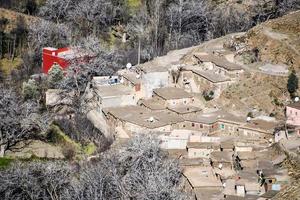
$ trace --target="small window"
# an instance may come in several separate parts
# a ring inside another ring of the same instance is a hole
[[[184,125],[181,127],[185,128],[187,126]]]
[[[192,127],[195,127],[195,125],[196,124],[192,123]]]
[[[295,112],[296,117],[297,116],[297,112]]]
[[[200,128],[203,128],[203,124],[200,124]]]
[[[223,124],[221,124],[220,127],[223,131],[225,129],[225,125]]]

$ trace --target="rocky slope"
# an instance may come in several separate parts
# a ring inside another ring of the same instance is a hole
[[[239,44],[244,43],[245,48],[249,50],[255,49],[258,53],[258,57],[259,61],[266,62],[270,62],[275,64],[282,63],[295,68],[300,71],[300,11],[297,11],[276,19],[270,20],[255,27],[248,31],[245,36],[239,41],[235,41]]]

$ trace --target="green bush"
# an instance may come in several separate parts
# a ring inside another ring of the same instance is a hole
[[[0,157],[0,169],[5,169],[10,166],[11,162],[12,164],[13,159],[10,158]]]
[[[56,88],[60,83],[62,81],[64,77],[64,73],[62,69],[58,64],[54,64],[50,69],[48,73],[48,83],[50,88]]]
[[[39,89],[37,85],[35,80],[31,79],[30,78],[27,82],[23,82],[22,89],[22,91],[24,99],[33,99],[38,97],[39,93]]]

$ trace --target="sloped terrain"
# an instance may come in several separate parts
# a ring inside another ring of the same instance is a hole
[[[29,15],[24,14],[10,10],[2,8],[0,8],[0,20],[7,20],[7,24],[5,27],[4,33],[5,32],[9,32],[15,28],[16,28],[17,23],[21,20],[27,25],[28,25],[38,20],[42,20],[40,18],[31,16]]]
[[[270,62],[274,64],[283,63],[293,67],[300,71],[300,11],[296,11],[280,18],[268,21],[257,26],[250,30],[246,33],[244,42],[245,42],[247,47],[251,49],[257,49],[260,61],[265,62]]]

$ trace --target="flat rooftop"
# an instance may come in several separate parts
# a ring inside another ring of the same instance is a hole
[[[199,113],[195,115],[185,117],[186,121],[196,122],[197,123],[212,124],[218,122],[216,121],[221,121],[239,123],[237,124],[244,122],[242,118],[226,112],[222,110],[218,110],[216,111],[215,111],[207,113]]]
[[[137,68],[138,69],[146,73],[161,72],[168,72],[168,71],[170,67],[169,65],[169,67],[161,64],[155,60],[151,61],[138,65]]]
[[[274,134],[273,133],[275,129],[278,125],[278,123],[276,122],[261,120],[252,120],[242,126],[240,127],[242,128],[251,130],[255,130],[265,132],[272,134]]]
[[[184,175],[188,180],[192,186],[192,187],[196,189],[196,188],[215,187],[215,188],[222,187],[222,184],[220,180],[216,177],[212,167],[186,167],[183,172]]]
[[[157,128],[165,126],[184,121],[184,119],[174,113],[170,111],[150,111],[140,106],[126,106],[124,107],[118,107],[108,108],[104,109],[104,113],[113,115],[116,118],[122,121],[127,122],[143,127],[151,129]]]
[[[183,106],[169,106],[168,109],[179,114],[185,114],[199,112],[202,110],[200,107],[185,105],[181,105]]]
[[[204,149],[215,149],[215,150],[219,149],[219,144],[214,142],[188,142],[187,147],[188,148]]]
[[[188,98],[192,98],[193,96],[193,95],[180,88],[170,87],[165,87],[163,88],[158,88],[153,90],[154,93],[162,98],[166,100],[179,99]]]
[[[95,88],[95,92],[102,98],[116,97],[117,96],[128,95],[133,94],[133,92],[131,88],[123,85],[121,84],[117,84],[113,85],[107,85],[97,86],[97,85],[93,88]]]
[[[140,100],[139,104],[142,105],[143,105],[148,108],[152,110],[165,110],[166,108],[165,104],[164,106],[165,102],[163,100],[159,100],[151,98],[152,99],[146,99]]]
[[[192,71],[194,73],[204,78],[213,83],[219,83],[231,81],[229,77],[219,74],[215,73],[215,71],[213,70],[201,70],[200,66],[188,66],[184,67],[184,70]]]
[[[210,157],[213,162],[232,162],[232,158],[233,152],[227,151],[215,151],[211,153]]]
[[[237,70],[242,70],[242,67],[240,65],[233,63],[229,62],[226,58],[222,56],[218,56],[211,54],[206,55],[200,54],[195,54],[194,56],[202,62],[211,62],[218,66],[230,71]]]
[[[126,70],[120,70],[118,73],[120,76],[125,77],[123,78],[127,80],[133,84],[139,84],[141,83],[141,79],[139,77],[138,79],[138,74],[132,71]]]

